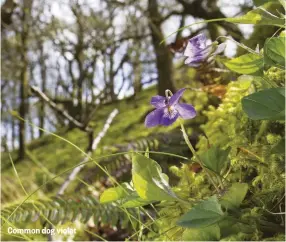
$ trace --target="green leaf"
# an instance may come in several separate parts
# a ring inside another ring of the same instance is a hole
[[[225,150],[222,149],[217,146],[213,146],[202,154],[201,153],[200,157],[204,166],[210,170],[218,174],[222,173],[221,172],[228,160],[228,155],[231,149],[231,147],[229,147]]]
[[[285,138],[284,138],[277,143],[279,144],[277,144],[271,149],[271,153],[276,154],[285,154]]]
[[[242,102],[242,107],[250,119],[257,120],[285,120],[285,88],[273,88],[269,89],[254,93],[243,98],[241,102]]]
[[[246,14],[242,16],[234,18],[227,18],[226,21],[228,22],[244,24],[266,25],[269,25],[276,26],[284,28],[285,22],[285,20],[274,15],[266,10],[265,9],[272,7],[273,3],[274,2],[269,2],[265,4],[264,3],[263,7],[259,7],[255,9],[250,11]]]
[[[157,162],[140,154],[135,153],[132,158],[132,180],[136,191],[140,197],[146,200],[153,200],[157,201],[166,200],[175,200],[178,198],[175,194],[171,189],[168,182],[168,177],[164,174],[162,172],[161,168]]]
[[[220,239],[220,227],[216,224],[204,228],[196,229],[195,228],[187,229],[183,232],[182,239],[184,241],[219,241]]]
[[[109,203],[115,201],[116,201],[123,198],[127,196],[132,192],[128,183],[124,183],[117,187],[111,188],[110,188],[104,191],[100,197],[100,203]]]
[[[117,201],[122,205],[120,206],[127,208],[138,207],[146,205],[151,203],[154,201],[147,200],[140,198],[138,194],[134,191],[128,183],[122,183],[121,186],[110,188],[104,191],[100,197],[100,203],[105,204],[103,203],[108,203],[112,202]]]
[[[131,208],[143,206],[147,205],[153,202],[155,201],[153,201],[142,199],[135,191],[127,197],[122,200],[122,204],[121,206],[125,208]]]
[[[220,201],[221,205],[227,209],[234,209],[239,208],[240,205],[244,199],[248,190],[248,184],[244,183],[233,183],[229,190],[224,194]]]
[[[236,58],[235,58],[225,62],[224,63],[229,69],[235,72],[242,74],[254,74],[261,75],[263,72],[263,66],[264,64],[263,57],[260,56],[252,53],[249,53]]]
[[[224,216],[221,206],[218,202],[217,198],[218,197],[214,196],[208,199],[203,201],[196,205],[188,212],[181,217],[177,222],[178,225],[182,227],[193,228],[201,228],[209,226],[221,220]]]
[[[276,65],[279,67],[284,69],[285,67],[285,38],[283,37],[272,37],[274,38],[269,38],[265,41],[264,50],[264,54],[265,64],[272,65]]]

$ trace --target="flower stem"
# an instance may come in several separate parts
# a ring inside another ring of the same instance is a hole
[[[219,188],[218,187],[215,183],[212,177],[208,171],[208,170],[204,168],[203,164],[200,159],[200,158],[196,152],[189,139],[184,126],[182,122],[180,120],[181,128],[185,142],[186,142],[193,155],[196,159],[197,161],[204,170],[206,173],[209,179],[215,188],[218,193],[220,192]]]

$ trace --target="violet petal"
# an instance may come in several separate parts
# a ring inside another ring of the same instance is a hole
[[[172,110],[174,111],[170,114],[167,112],[165,112],[160,122],[161,125],[168,126],[172,124],[176,121],[179,116],[179,114],[177,110]]]
[[[157,108],[161,108],[166,106],[166,102],[165,104],[166,99],[165,97],[157,95],[158,96],[153,96],[151,99],[151,100],[150,104]]]
[[[182,117],[184,119],[191,119],[195,117],[196,116],[196,112],[195,108],[191,105],[183,103],[179,103],[181,104],[177,104],[175,107],[178,112],[181,118]]]
[[[206,46],[206,36],[204,34],[200,34],[194,37],[189,40],[185,50],[184,55],[185,56],[191,57],[196,55],[197,52],[205,48]]]
[[[183,94],[186,89],[187,88],[183,88],[179,90],[172,96],[171,97],[169,101],[169,105],[171,106],[177,104]]]
[[[147,115],[145,119],[145,126],[148,127],[153,127],[160,124],[162,118],[164,114],[164,108],[159,108],[157,109],[156,109]]]

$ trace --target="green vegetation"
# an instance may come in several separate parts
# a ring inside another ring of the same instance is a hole
[[[52,239],[94,240],[183,241],[285,241],[285,33],[283,29],[286,15],[277,16],[267,10],[272,5],[285,7],[281,1],[254,1],[257,5],[264,4],[261,8],[257,8],[237,18],[224,18],[225,22],[274,26],[279,28],[273,35],[265,36],[265,43],[256,50],[242,44],[238,45],[248,52],[230,59],[213,56],[213,63],[206,58],[201,61],[200,66],[191,67],[178,65],[175,77],[176,89],[187,87],[182,98],[184,103],[192,104],[198,113],[192,120],[184,120],[178,103],[172,104],[172,92],[167,90],[163,108],[156,106],[156,110],[161,108],[162,115],[178,114],[179,118],[173,125],[148,128],[144,125],[145,116],[154,109],[150,104],[150,99],[158,93],[157,86],[150,86],[133,95],[120,100],[112,99],[101,104],[94,114],[88,126],[95,138],[106,124],[106,120],[114,109],[120,110],[94,152],[90,147],[89,133],[79,128],[62,126],[55,133],[45,130],[46,134],[26,145],[24,159],[19,160],[16,151],[2,153],[2,161],[1,196],[2,240],[46,240],[47,236],[43,233],[33,234],[12,235],[7,232],[9,227],[28,229],[61,229],[70,228],[78,230],[75,234],[56,236]],[[64,195],[57,193],[75,167],[83,167],[69,185]],[[202,53],[193,50],[189,57],[201,58]],[[225,72],[213,74],[214,65]],[[80,163],[86,157],[85,163]],[[32,126],[36,126],[25,119]],[[197,81],[201,77],[203,81]]]

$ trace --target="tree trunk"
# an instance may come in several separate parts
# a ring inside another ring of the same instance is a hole
[[[27,0],[23,2],[22,14],[21,18],[22,24],[22,29],[20,33],[19,32],[20,38],[20,45],[19,50],[21,57],[21,64],[22,64],[20,72],[20,99],[19,114],[21,118],[25,119],[28,110],[28,55],[27,57],[28,51],[28,45],[27,40],[28,42],[29,25],[28,21],[30,17],[33,0]],[[24,158],[25,156],[26,129],[25,122],[19,120],[19,142],[18,159],[20,160]]]
[[[172,55],[165,43],[159,44],[164,38],[161,28],[161,17],[158,9],[158,5],[157,0],[148,0],[149,25],[151,31],[151,35],[154,48],[156,55],[156,64],[158,72],[158,94],[164,96],[166,89],[171,89],[169,90],[174,91],[173,76],[173,70]]]
[[[15,141],[16,137],[14,136],[16,136],[15,123],[14,117],[12,117],[11,124],[12,128],[11,133],[11,149],[14,150],[15,150]]]
[[[20,84],[20,102],[19,113],[20,117],[24,119],[26,118],[27,108],[27,100],[28,80],[28,70],[27,72],[28,67],[26,51],[26,35],[22,33],[22,48],[21,59],[22,65],[20,79],[21,83]],[[26,130],[25,126],[25,122],[21,121],[19,121],[19,144],[18,159],[23,159],[25,156],[25,140],[26,140],[25,136]]]
[[[140,61],[141,46],[139,42],[135,43],[134,44],[135,48],[135,52],[133,68],[133,81],[134,97],[141,91],[142,87],[141,78],[142,80],[142,65]]]
[[[42,82],[41,88],[44,94],[45,92],[46,94],[46,68],[44,52],[44,43],[39,43],[40,47],[40,57],[41,75]],[[44,100],[41,100],[39,110],[39,125],[41,129],[39,131],[39,138],[40,136],[41,138],[44,133],[43,129],[45,128],[45,104]]]
[[[116,99],[115,91],[114,88],[115,88],[114,85],[114,77],[115,79],[114,73],[114,69],[113,71],[114,65],[114,60],[115,48],[113,47],[111,47],[111,52],[109,56],[110,67],[109,72],[109,84],[108,82],[109,89],[109,96],[111,101],[117,100]]]

